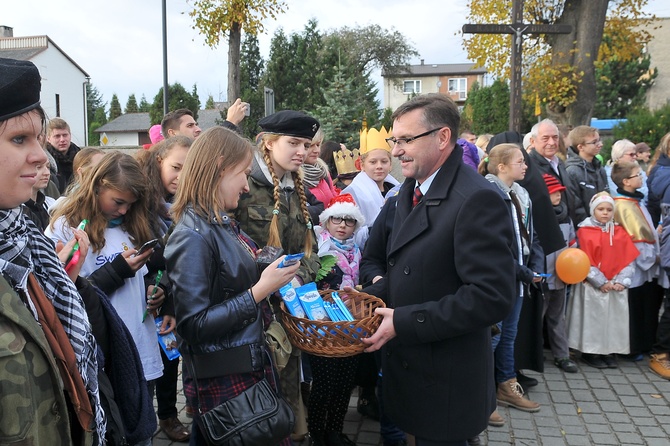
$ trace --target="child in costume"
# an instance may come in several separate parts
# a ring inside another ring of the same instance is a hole
[[[640,254],[635,261],[635,268],[631,285],[628,291],[630,342],[631,353],[629,359],[637,361],[642,359],[642,354],[650,351],[655,343],[659,312],[663,299],[663,288],[667,288],[667,276],[659,267],[660,249],[658,232],[654,228],[651,217],[644,203],[644,196],[639,190],[642,185],[642,170],[636,161],[619,161],[613,164],[611,174],[612,181],[617,185],[617,193],[614,197],[616,207],[614,219],[628,232]]]
[[[634,273],[634,262],[639,253],[625,229],[614,223],[615,203],[611,196],[606,192],[597,193],[591,200],[590,205],[591,216],[579,224],[577,235],[581,249],[588,255],[591,267],[585,281],[574,286],[574,293],[569,300],[568,311],[568,334],[570,347],[582,352],[582,359],[587,365],[597,368],[617,368],[613,353],[630,354],[628,292]]]
[[[341,358],[334,358],[309,355],[313,378],[308,408],[308,424],[313,446],[323,446],[355,444],[342,432],[345,417],[352,391],[354,387],[356,371],[360,355]],[[324,270],[334,259],[334,263],[318,283],[319,289],[330,289],[337,290],[346,287],[355,287],[359,282],[359,268],[362,252],[354,240],[354,232],[365,225],[365,219],[350,193],[332,198],[325,210],[319,215],[320,225],[315,227],[319,249],[318,253]]]

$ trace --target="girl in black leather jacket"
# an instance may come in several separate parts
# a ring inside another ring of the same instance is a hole
[[[295,276],[299,264],[278,268],[281,258],[271,264],[260,274],[255,258],[257,246],[238,226],[236,221],[228,217],[227,212],[236,208],[241,194],[248,191],[247,177],[252,159],[252,145],[238,135],[222,127],[214,127],[202,133],[192,146],[186,158],[172,209],[175,227],[167,242],[165,256],[174,299],[180,350],[184,357],[186,378],[184,385],[186,397],[191,406],[198,409],[194,419],[199,426],[199,415],[234,397],[265,377],[274,385],[274,375],[265,351],[264,332],[269,313],[266,297],[287,283]],[[198,429],[192,429],[191,444],[204,444],[204,439]],[[189,376],[193,370],[198,378],[198,390]],[[291,444],[287,437],[281,444]]]

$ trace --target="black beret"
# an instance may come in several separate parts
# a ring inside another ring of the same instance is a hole
[[[258,123],[261,128],[264,132],[297,137],[312,139],[318,130],[320,126],[319,122],[314,118],[301,112],[290,110],[283,110],[263,118]]]
[[[12,59],[0,58],[0,121],[4,121],[32,110],[38,107],[40,103],[41,77],[37,68],[32,62],[16,60]]]

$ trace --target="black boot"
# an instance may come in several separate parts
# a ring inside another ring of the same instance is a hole
[[[309,440],[308,445],[311,446],[327,446],[325,440],[325,435],[323,432],[317,431],[311,431],[310,429],[309,434]]]
[[[340,432],[327,432],[325,438],[326,442],[326,446],[356,446],[356,443],[344,434]]]
[[[379,405],[375,391],[375,387],[359,387],[359,397],[357,405],[357,410],[360,414],[376,421],[379,421],[380,417],[379,410]]]

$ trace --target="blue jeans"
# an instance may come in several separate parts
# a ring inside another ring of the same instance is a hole
[[[499,325],[502,332],[492,338],[492,347],[494,352],[495,368],[495,377],[496,383],[502,383],[516,377],[514,357],[514,346],[517,333],[517,327],[523,303],[523,297],[518,296],[510,313]]]

